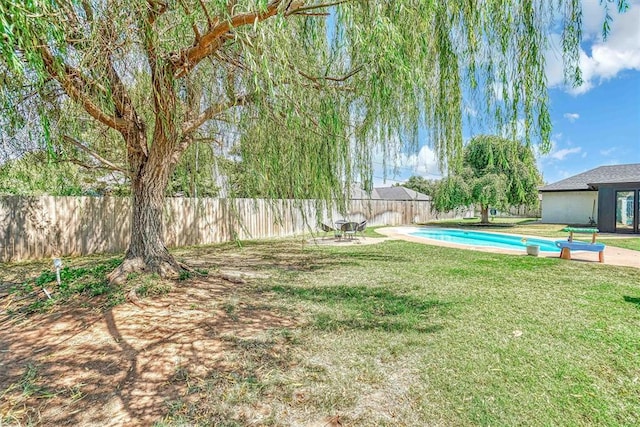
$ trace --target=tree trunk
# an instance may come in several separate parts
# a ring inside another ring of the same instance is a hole
[[[133,207],[131,237],[130,244],[122,264],[108,275],[111,283],[124,283],[129,273],[139,272],[146,273],[156,273],[165,278],[177,278],[183,268],[168,251],[164,243],[163,230],[163,219],[164,195],[168,182],[171,166],[167,161],[160,161],[154,166],[147,160],[141,169],[141,173],[132,179]]]
[[[178,140],[179,134],[176,122],[176,95],[173,77],[174,71],[170,63],[160,67],[154,62],[156,58],[150,57],[155,115],[154,131],[151,144],[147,144],[147,137],[143,123],[136,125],[133,132],[123,133],[127,146],[128,163],[131,170],[131,182],[133,198],[133,212],[130,244],[122,264],[108,276],[111,283],[123,283],[130,272],[156,273],[165,278],[177,278],[184,268],[177,262],[164,245],[163,226],[164,197],[170,176],[177,159],[181,153],[178,149]]]
[[[489,207],[487,206],[481,205],[481,222],[482,224],[486,224],[489,223]]]

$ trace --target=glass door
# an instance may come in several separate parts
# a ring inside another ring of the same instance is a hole
[[[635,191],[616,191],[616,232],[634,232],[635,218]]]

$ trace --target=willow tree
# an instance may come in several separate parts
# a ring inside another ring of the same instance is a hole
[[[481,223],[488,223],[490,207],[501,209],[522,205],[532,207],[538,205],[538,186],[543,182],[537,167],[535,157],[531,148],[517,141],[497,136],[487,135],[475,136],[463,149],[463,167],[443,179],[437,187],[434,197],[434,207],[443,212],[470,205],[479,205],[481,213]]]
[[[291,196],[299,199],[308,195],[338,201],[352,180],[371,183],[371,150],[382,149],[388,159],[408,140],[416,148],[419,127],[429,129],[429,141],[444,164],[460,164],[462,144],[463,94],[499,126],[522,120],[527,140],[548,147],[550,130],[543,55],[547,31],[561,20],[567,76],[576,79],[581,10],[579,0],[394,1],[324,0],[3,0],[0,5],[1,98],[7,126],[24,126],[24,115],[36,112],[44,146],[58,153],[67,146],[90,154],[107,168],[125,170],[131,180],[133,204],[132,238],[123,263],[110,277],[115,281],[132,271],[143,270],[169,275],[182,269],[163,245],[163,196],[172,170],[188,147],[205,138],[227,149],[234,145],[245,166],[267,194],[286,188]],[[106,135],[110,144],[93,145],[86,135]],[[59,114],[64,109],[78,114]]]

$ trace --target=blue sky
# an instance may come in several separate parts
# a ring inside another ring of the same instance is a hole
[[[580,60],[584,84],[578,88],[564,87],[562,80],[562,59],[558,52],[560,36],[555,34],[550,37],[550,48],[546,56],[551,115],[553,127],[551,152],[538,156],[538,165],[546,183],[551,183],[602,165],[640,163],[640,0],[629,0],[630,8],[626,13],[618,15],[615,10],[615,3],[611,5],[613,18],[612,30],[605,42],[602,38],[601,31],[605,13],[598,0],[583,0],[583,39]],[[386,186],[406,180],[410,175],[420,175],[433,180],[441,175],[432,152],[428,146],[423,145],[418,154],[410,154],[404,157],[396,172],[389,173],[384,181],[381,160],[375,160],[374,186]]]
[[[552,138],[554,148],[548,155],[540,156],[538,164],[546,182],[551,183],[602,165],[633,163],[640,163],[640,71],[627,70],[583,94],[572,95],[561,89],[551,89],[550,94],[554,130]]]

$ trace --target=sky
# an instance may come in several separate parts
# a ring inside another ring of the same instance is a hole
[[[624,14],[617,14],[615,2],[609,6],[613,19],[611,31],[605,42],[602,37],[602,26],[604,19],[604,11],[599,0],[583,0],[583,38],[581,47],[580,60],[584,83],[576,88],[563,86],[562,58],[559,52],[560,36],[553,33],[550,38],[550,47],[546,55],[546,74],[549,91],[551,117],[553,126],[551,151],[546,154],[537,154],[537,162],[545,183],[552,183],[603,165],[640,163],[640,0],[629,0],[630,7]],[[388,172],[385,180],[381,156],[374,158],[374,187],[387,186],[404,181],[414,174],[430,179],[441,177],[433,151],[423,143],[418,154],[406,154],[396,171]],[[470,139],[474,135],[464,134],[465,140]]]

